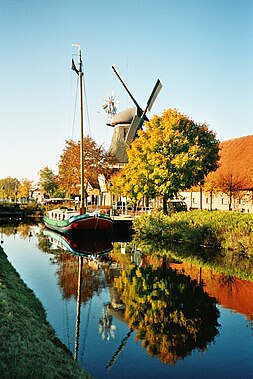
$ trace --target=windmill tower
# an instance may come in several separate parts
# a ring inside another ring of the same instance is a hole
[[[134,139],[136,138],[138,130],[142,128],[144,121],[149,121],[146,115],[147,111],[151,111],[151,109],[162,87],[160,80],[158,79],[155,85],[147,102],[145,109],[143,110],[139,105],[129,90],[126,84],[122,78],[116,66],[112,66],[112,68],[115,73],[126,90],[133,102],[135,107],[127,109],[111,117],[110,124],[114,129],[110,147],[109,151],[113,153],[118,163],[118,168],[122,167],[126,164],[128,160],[126,150],[128,146],[130,146]]]

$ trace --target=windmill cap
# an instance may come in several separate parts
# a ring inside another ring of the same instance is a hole
[[[133,108],[129,108],[118,113],[111,118],[111,121],[109,125],[114,126],[118,125],[119,124],[131,124],[132,121],[135,115],[136,117],[137,113],[137,110],[139,110],[135,107],[131,107]],[[147,121],[148,121],[147,117],[145,115],[144,120]]]

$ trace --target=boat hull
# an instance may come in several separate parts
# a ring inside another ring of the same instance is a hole
[[[85,234],[83,237],[83,233],[74,234],[69,236],[68,233],[58,233],[54,231],[50,230],[46,230],[42,233],[48,238],[49,238],[61,248],[66,250],[75,255],[88,257],[93,256],[106,254],[112,250],[113,246],[110,240],[87,239]]]
[[[81,215],[70,218],[72,219],[59,221],[60,220],[54,220],[44,215],[44,222],[47,228],[62,233],[78,231],[89,231],[101,230],[99,231],[106,230],[112,230],[113,226],[113,221],[110,217],[103,215],[90,215],[84,214],[86,215]]]

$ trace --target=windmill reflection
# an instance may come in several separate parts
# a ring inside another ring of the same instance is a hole
[[[111,338],[115,338],[115,336],[116,326],[112,323],[113,321],[113,317],[112,315],[108,313],[108,308],[109,304],[105,303],[104,305],[103,303],[102,315],[99,321],[99,332],[101,335],[102,340],[107,339],[105,340],[110,340]]]

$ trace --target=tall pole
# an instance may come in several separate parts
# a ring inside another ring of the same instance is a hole
[[[80,209],[80,214],[84,214],[86,212],[85,208],[85,204],[84,183],[84,143],[83,122],[83,95],[82,90],[83,74],[82,67],[81,50],[79,45],[79,76],[80,96],[80,168],[81,186],[80,190],[81,194]]]

